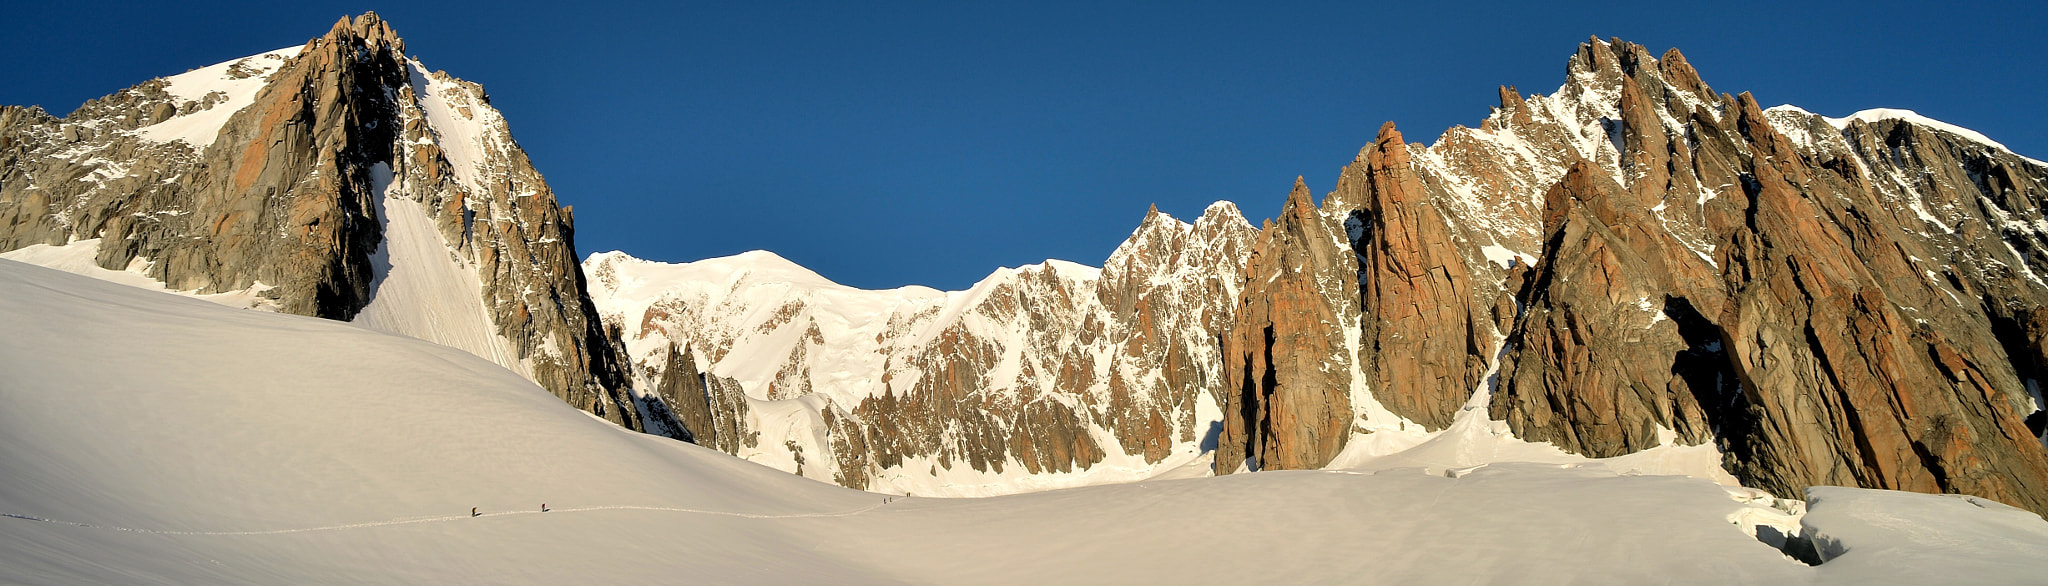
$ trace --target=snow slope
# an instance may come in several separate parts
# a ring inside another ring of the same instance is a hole
[[[193,70],[183,74],[166,77],[165,91],[173,96],[178,107],[178,114],[166,120],[137,129],[137,134],[145,139],[157,142],[183,141],[198,150],[203,150],[212,144],[222,128],[233,114],[250,105],[267,81],[268,76],[289,59],[297,55],[303,47],[294,46]]]
[[[371,170],[374,189],[383,196],[378,199],[378,216],[384,220],[383,239],[372,260],[376,276],[371,300],[353,320],[357,324],[461,349],[523,374],[532,369],[521,362],[510,341],[499,335],[483,302],[482,288],[475,265],[460,259],[437,230],[420,202],[400,197],[392,185],[391,171],[385,163],[377,163]]]
[[[820,485],[663,438],[627,432],[584,414],[509,371],[456,349],[315,318],[236,310],[0,260],[0,404],[0,512],[122,530],[0,519],[0,582],[317,583],[348,575],[367,582],[558,581],[677,548],[697,549],[706,581],[741,579],[758,568],[710,559],[722,547],[763,548],[784,541],[785,525],[747,523],[740,517],[605,510],[570,513],[570,509],[622,505],[778,515],[844,512],[874,505],[880,497]],[[805,552],[784,552],[794,577],[804,577]],[[545,502],[562,513],[556,517],[519,517]],[[504,516],[465,519],[470,506]],[[528,574],[544,559],[553,573]],[[469,522],[460,526],[438,521],[451,516]]]
[[[2048,522],[1995,505],[1954,498],[1849,489],[1818,489],[1808,524],[1827,536],[1832,562],[1809,568],[1744,533],[1737,520],[1761,508],[1707,481],[1672,476],[1631,476],[1584,465],[1498,464],[1465,471],[1289,472],[1137,483],[981,499],[893,499],[812,482],[690,445],[622,430],[574,410],[517,375],[459,350],[325,320],[233,309],[9,261],[0,265],[0,479],[0,583],[577,583],[637,581],[715,583],[1521,582],[1844,583],[1880,578],[2028,582],[2048,573]]]
[[[380,162],[371,170],[376,190],[386,195],[378,201],[378,215],[385,221],[384,238],[372,259],[375,272],[372,300],[352,322],[372,329],[404,335],[460,349],[524,374],[531,370],[505,337],[498,335],[482,300],[482,292],[475,265],[457,257],[418,202],[400,197],[391,189],[390,171]],[[172,290],[145,273],[148,261],[139,258],[123,271],[103,269],[96,263],[99,239],[87,239],[60,246],[38,245],[1,253],[0,257],[153,291],[170,292],[233,307],[277,311],[275,302],[261,295],[267,286],[216,294]]]
[[[260,284],[248,289],[215,294],[200,294],[195,291],[173,291],[146,273],[148,261],[138,258],[123,270],[118,271],[101,268],[96,261],[100,238],[74,241],[62,246],[38,244],[15,250],[0,253],[0,258],[27,263],[148,290],[173,293],[237,308],[277,311],[276,303],[260,294],[269,287]]]
[[[1826,122],[1838,129],[1846,129],[1852,122],[1859,121],[1873,124],[1882,120],[1898,120],[1942,131],[1988,146],[2017,155],[2015,151],[1976,131],[1921,115],[1911,110],[1901,109],[1878,108],[1859,111],[1844,118],[1825,118]],[[2036,159],[2027,159],[2044,166],[2048,164]]]

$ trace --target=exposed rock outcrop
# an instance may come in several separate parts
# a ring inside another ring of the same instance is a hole
[[[1909,237],[1898,221],[1878,215],[1879,203],[1853,164],[1830,167],[1806,160],[1766,119],[1746,93],[1732,107],[1737,128],[1753,150],[1746,169],[1749,228],[1726,235],[1723,259],[1733,299],[1722,320],[1735,367],[1745,383],[1750,425],[1736,444],[1734,471],[1763,487],[1779,491],[1828,484],[1974,494],[2048,513],[2048,454],[2021,421],[2033,405],[1980,302],[1963,302],[1957,291],[2016,290],[2008,270],[1983,271],[1940,280],[1931,275],[1934,251]],[[2030,259],[2008,257],[2011,266],[2026,266]]]
[[[1705,263],[1675,243],[1656,238],[1654,220],[1597,167],[1583,163],[1575,166],[1550,193],[1546,223],[1552,235],[1523,296],[1527,306],[1514,330],[1517,334],[1491,405],[1492,412],[1506,419],[1518,437],[1566,446],[1593,457],[1615,456],[1661,445],[1660,430],[1674,430],[1688,444],[1710,441],[1713,432],[1700,403],[1719,405],[1732,398],[1733,377],[1719,377],[1712,360],[1726,356],[1684,330],[1701,319],[1684,297],[1669,297],[1671,264]]]
[[[624,373],[584,295],[570,221],[477,86],[427,69],[406,55],[403,41],[375,13],[337,22],[326,34],[306,44],[147,82],[86,104],[63,119],[34,108],[0,107],[0,252],[35,245],[96,246],[97,263],[106,269],[142,271],[172,289],[209,293],[249,290],[283,312],[361,322],[366,308],[376,308],[365,325],[460,347],[527,376],[571,404],[636,430],[642,426]],[[455,291],[379,291],[396,263],[419,274],[445,264],[457,282],[429,284]],[[420,208],[430,226],[424,256],[399,258],[413,247],[394,248],[399,215]],[[459,308],[433,305],[428,298],[452,299]]]
[[[679,350],[671,344],[667,349],[659,374],[655,376],[653,389],[667,406],[671,406],[675,417],[681,424],[680,439],[729,453],[736,453],[743,447],[758,446],[758,433],[747,429],[749,406],[738,384],[732,380],[702,373],[697,367],[692,353],[686,349]]]
[[[1034,473],[1084,468],[1099,453],[1157,457],[1191,436],[1187,387],[1208,389],[1223,406],[1216,470],[1318,467],[1330,461],[1354,434],[1411,427],[1439,430],[1467,412],[1500,418],[1516,435],[1591,456],[1615,456],[1669,443],[1716,443],[1743,482],[1787,495],[1818,483],[1969,493],[2044,510],[2041,433],[2048,416],[2030,394],[2047,364],[2048,222],[2040,214],[2045,167],[1964,130],[1904,114],[1876,112],[1835,120],[1714,92],[1675,49],[1656,59],[1639,45],[1594,39],[1568,60],[1566,84],[1547,97],[1501,87],[1499,108],[1476,128],[1454,127],[1430,146],[1407,145],[1390,124],[1345,170],[1319,210],[1303,186],[1291,194],[1281,216],[1245,242],[1236,264],[1212,257],[1201,266],[1240,270],[1212,285],[1160,288],[1141,266],[1165,266],[1150,251],[1151,217],[1097,278],[1093,300],[1051,266],[974,291],[976,302],[959,309],[907,302],[875,336],[882,392],[852,399],[877,478],[928,458],[981,470],[1013,462]],[[813,366],[828,352],[821,343],[774,352],[785,362],[768,384],[776,398],[821,392]],[[686,320],[655,319],[651,311],[615,317],[671,338],[690,338]],[[701,315],[734,312],[727,302],[704,298],[663,310]],[[746,334],[699,335],[715,363]],[[1220,296],[1230,302],[1196,320],[1176,316]],[[1219,336],[1214,346],[1175,337],[1176,330]],[[1115,447],[1086,441],[1091,428],[1117,438]],[[990,394],[999,377],[1026,394]],[[815,324],[799,303],[787,322]]]
[[[1216,455],[1215,473],[1228,474],[1242,465],[1254,469],[1314,469],[1328,463],[1346,445],[1352,431],[1353,408],[1350,397],[1354,380],[1354,350],[1347,337],[1358,322],[1357,265],[1345,245],[1348,241],[1315,206],[1307,188],[1298,177],[1278,221],[1266,221],[1244,269],[1245,281],[1235,325],[1222,342],[1225,381],[1230,385],[1224,408],[1223,428]]]
[[[1487,371],[1497,336],[1491,329],[1493,302],[1475,294],[1472,275],[1455,237],[1412,166],[1402,135],[1391,122],[1382,126],[1378,136],[1340,176],[1336,189],[1325,201],[1325,210],[1335,217],[1344,217],[1358,265],[1358,284],[1364,316],[1362,358],[1373,396],[1391,412],[1433,430],[1445,428]]]
[[[1593,456],[1613,456],[1659,445],[1662,428],[1684,443],[1716,441],[1743,482],[1785,495],[1823,484],[1976,494],[2048,513],[2048,453],[2022,419],[2038,409],[2025,381],[2036,370],[2033,317],[2047,288],[2036,276],[2043,233],[2036,225],[2044,166],[1941,123],[1880,111],[1834,121],[1789,108],[1764,111],[1750,95],[1713,95],[1674,50],[1659,63],[1637,44],[1594,41],[1583,45],[1559,94],[1604,115],[1579,123],[1610,140],[1584,143],[1542,205],[1542,258],[1519,295],[1522,307],[1491,411],[1522,436]],[[1488,120],[1495,146],[1574,133],[1569,117],[1540,116],[1524,121],[1504,110]],[[1558,101],[1540,96],[1512,108],[1542,109]],[[1477,170],[1444,164],[1444,175],[1474,175]]]

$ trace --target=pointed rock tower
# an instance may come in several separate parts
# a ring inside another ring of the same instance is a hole
[[[585,295],[568,211],[558,205],[479,86],[434,71],[406,55],[403,41],[374,13],[339,20],[327,33],[304,44],[145,83],[87,103],[65,118],[53,117],[37,108],[0,107],[0,252],[34,245],[95,247],[89,253],[103,268],[140,270],[172,289],[206,293],[248,291],[278,311],[343,320],[465,349],[520,373],[575,406],[633,430],[643,425],[624,372]]]
[[[1357,266],[1346,246],[1344,233],[1317,209],[1304,182],[1298,177],[1279,219],[1265,221],[1246,264],[1235,324],[1222,343],[1226,390],[1223,425],[1217,449],[1215,472],[1227,475],[1241,466],[1253,469],[1313,469],[1325,465],[1342,450],[1352,431],[1353,352],[1346,329],[1358,324]]]

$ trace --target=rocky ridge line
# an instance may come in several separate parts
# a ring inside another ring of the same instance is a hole
[[[1365,338],[1379,340],[1370,382],[1374,396],[1401,417],[1434,427],[1473,391],[1487,392],[1489,416],[1506,421],[1518,436],[1597,458],[1631,453],[1667,442],[1715,442],[1743,483],[1788,495],[1818,484],[1975,494],[2048,513],[2048,455],[2042,448],[2037,382],[2046,261],[2040,200],[2048,168],[1973,137],[1906,120],[1826,119],[1786,108],[1765,112],[1750,95],[1715,94],[1675,49],[1656,59],[1639,45],[1594,39],[1567,64],[1568,81],[1555,95],[1524,98],[1503,87],[1500,107],[1477,129],[1453,128],[1431,146],[1387,144],[1387,132],[1343,178],[1379,191],[1346,187],[1324,199],[1326,209],[1361,209],[1358,226],[1416,225],[1406,231],[1352,230],[1363,268],[1359,282],[1366,293]],[[1473,385],[1496,350],[1485,323],[1506,329],[1498,383]],[[1322,447],[1302,443],[1274,460],[1312,468],[1328,461]],[[1373,159],[1396,161],[1404,149],[1414,174],[1375,173]],[[1417,281],[1431,284],[1374,300],[1373,291]],[[1386,325],[1420,318],[1430,327],[1387,332]]]

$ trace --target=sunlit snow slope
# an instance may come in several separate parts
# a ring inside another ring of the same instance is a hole
[[[1813,505],[1831,562],[1812,569],[1743,533],[1741,519],[1772,513],[1702,479],[1619,475],[1599,467],[1503,464],[1459,471],[1289,472],[1130,484],[972,500],[884,498],[812,482],[687,444],[625,431],[572,409],[521,377],[465,352],[332,321],[232,309],[0,259],[0,575],[3,583],[606,583],[1143,582],[1522,581],[1681,582],[2024,581],[2047,574],[2048,525],[2023,512],[1975,499],[1828,488]]]

